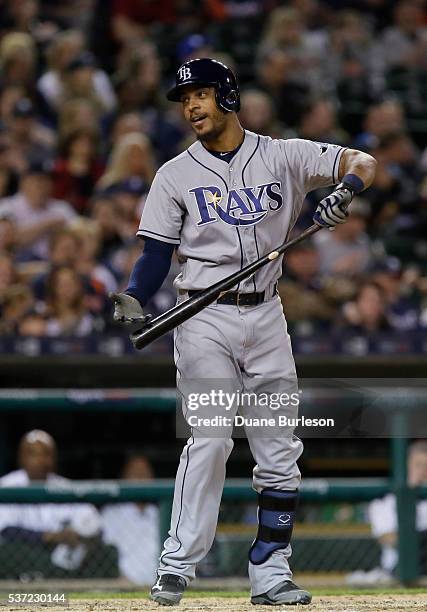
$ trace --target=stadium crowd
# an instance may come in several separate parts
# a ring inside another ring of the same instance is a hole
[[[113,329],[108,292],[124,289],[132,266],[142,247],[135,235],[146,194],[157,168],[190,144],[193,135],[181,117],[179,105],[168,104],[164,95],[178,65],[190,57],[210,56],[221,60],[238,72],[242,95],[241,121],[247,129],[278,138],[298,137],[368,150],[379,161],[375,184],[353,202],[349,222],[331,232],[325,230],[287,255],[280,289],[290,327],[302,334],[348,329],[369,334],[385,330],[409,331],[427,327],[427,3],[423,0],[288,0],[61,0],[2,0],[0,15],[0,327],[1,335],[82,336]],[[147,310],[156,313],[173,305],[175,263],[167,283]],[[309,225],[320,192],[310,193],[295,232]]]

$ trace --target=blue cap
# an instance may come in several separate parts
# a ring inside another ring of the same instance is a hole
[[[207,36],[197,33],[191,34],[179,42],[177,46],[177,57],[180,62],[184,62],[188,56],[202,48],[207,46],[211,46],[211,40]]]
[[[71,61],[66,67],[66,71],[69,72],[83,68],[89,67],[94,68],[96,67],[96,61],[95,57],[92,53],[88,51],[84,51],[76,56]]]
[[[139,197],[147,191],[146,184],[144,180],[138,176],[133,176],[129,178],[119,182],[115,183],[109,187],[106,191],[111,195],[119,193],[124,193],[132,195]]]

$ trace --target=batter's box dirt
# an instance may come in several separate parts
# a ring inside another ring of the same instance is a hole
[[[0,607],[1,611],[16,612],[82,612],[162,612],[168,610],[179,612],[252,612],[267,610],[267,607],[255,607],[245,598],[224,598],[206,597],[198,599],[196,598],[184,599],[178,607],[169,608],[160,606],[146,599],[91,599],[71,600],[69,607],[44,607],[28,606]],[[410,595],[376,595],[316,596],[310,606],[278,606],[270,609],[290,612],[296,610],[311,612],[388,612],[427,611],[427,594],[417,594]]]

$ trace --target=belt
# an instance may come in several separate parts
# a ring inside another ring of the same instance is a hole
[[[217,304],[224,305],[249,306],[255,306],[260,304],[264,302],[266,298],[265,295],[266,291],[260,292],[246,293],[232,292],[228,291],[220,295],[216,302]],[[189,290],[188,293],[189,297],[191,297],[199,291],[197,290]],[[275,294],[277,290],[277,283],[274,292]]]

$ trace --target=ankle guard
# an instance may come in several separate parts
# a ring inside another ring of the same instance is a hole
[[[290,542],[291,538],[295,514],[298,501],[298,490],[281,491],[276,489],[263,489],[258,496],[258,533],[249,551],[249,559],[252,564],[257,565],[264,563],[275,550],[286,548]]]

